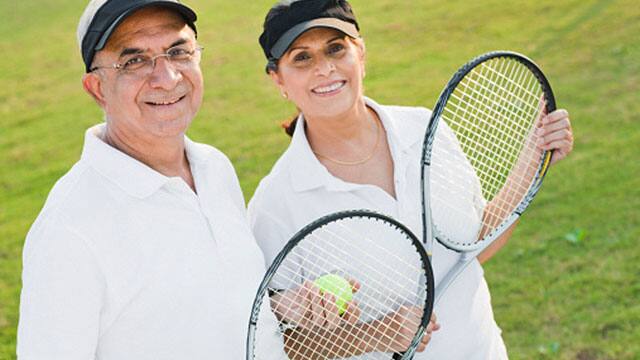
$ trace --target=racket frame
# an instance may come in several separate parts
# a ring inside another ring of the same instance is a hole
[[[408,360],[412,358],[425,332],[430,320],[434,304],[434,277],[429,257],[422,243],[411,230],[397,220],[382,214],[367,210],[348,210],[333,213],[324,216],[310,223],[297,232],[287,243],[275,258],[267,270],[263,279],[258,288],[253,304],[247,332],[246,355],[246,360],[254,360],[254,347],[258,320],[263,301],[268,294],[269,284],[286,257],[299,243],[315,230],[338,220],[356,217],[370,218],[379,221],[386,221],[397,228],[408,236],[420,257],[427,284],[425,288],[426,295],[422,318],[420,324],[408,351],[403,354],[393,354],[393,360]]]
[[[508,51],[493,51],[476,57],[461,67],[451,78],[440,95],[431,115],[423,141],[423,150],[421,160],[422,222],[423,227],[422,232],[424,242],[430,259],[433,253],[434,239],[447,248],[454,251],[461,253],[460,259],[440,282],[436,288],[436,304],[455,277],[470,264],[472,259],[476,257],[490,245],[507,229],[516,222],[532,201],[539,190],[549,167],[552,151],[542,151],[541,160],[534,178],[527,192],[512,214],[482,239],[475,242],[471,245],[458,244],[444,240],[434,234],[433,223],[430,204],[430,181],[431,159],[437,128],[448,101],[460,82],[477,66],[487,61],[497,58],[511,58],[526,66],[533,74],[541,86],[544,96],[546,111],[547,115],[556,109],[555,98],[549,82],[537,64],[527,57],[516,52]]]

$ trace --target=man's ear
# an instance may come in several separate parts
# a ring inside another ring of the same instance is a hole
[[[104,109],[106,102],[104,96],[102,92],[102,78],[98,74],[92,73],[88,73],[83,76],[82,80],[83,86],[86,92],[95,100],[98,105]]]

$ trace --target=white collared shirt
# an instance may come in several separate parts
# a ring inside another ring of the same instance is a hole
[[[381,106],[366,97],[366,104],[377,113],[386,131],[394,166],[394,175],[396,199],[377,186],[348,183],[334,176],[320,163],[311,150],[304,131],[304,118],[300,115],[290,146],[276,163],[269,175],[262,180],[249,204],[249,218],[252,229],[269,265],[291,236],[307,224],[320,217],[337,211],[353,209],[368,209],[385,214],[397,219],[410,228],[417,236],[421,236],[420,165],[423,138],[430,115],[428,109],[393,106]],[[433,337],[425,352],[416,355],[415,359],[506,359],[507,355],[499,328],[493,318],[489,291],[480,264],[475,260],[452,284],[434,310],[442,327]],[[436,282],[445,275],[458,259],[458,254],[437,243],[434,247],[433,266]]]
[[[167,177],[104,143],[97,135],[105,130],[103,124],[87,130],[82,158],[53,188],[42,211],[27,236],[23,256],[24,264],[17,351],[20,360],[53,359],[146,360],[244,359],[249,316],[258,285],[264,273],[264,259],[247,225],[243,198],[233,167],[225,156],[214,148],[185,139],[186,152],[194,178],[197,194],[180,178]],[[273,338],[274,358],[283,357],[281,339],[277,338],[274,318]]]

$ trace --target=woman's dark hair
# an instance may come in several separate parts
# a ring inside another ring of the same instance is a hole
[[[284,129],[285,133],[291,137],[293,136],[296,126],[298,118],[300,114],[299,110],[294,116],[286,120],[281,123],[281,127]]]
[[[287,11],[290,6],[290,4],[281,3],[277,3],[269,10],[265,18],[263,25],[263,29],[266,28],[268,23],[273,19],[283,13]],[[277,71],[277,60],[270,60],[267,65],[266,68],[267,73],[271,71]]]
[[[278,3],[271,8],[266,15],[265,20],[263,24],[263,28],[267,26],[267,23],[276,17],[283,13],[288,9],[290,5],[281,3]],[[295,130],[296,125],[299,112],[296,112],[296,114],[281,123],[281,127],[285,130],[286,134],[292,137]],[[267,65],[267,72],[272,71],[277,72],[277,62],[273,61],[269,61]]]

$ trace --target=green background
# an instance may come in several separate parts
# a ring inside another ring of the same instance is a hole
[[[508,245],[485,266],[496,316],[512,359],[640,359],[640,253],[637,243],[640,233],[640,118],[640,8],[636,0],[537,0],[507,1],[352,0],[367,46],[366,94],[384,104],[433,106],[450,75],[471,57],[490,50],[507,49],[523,52],[540,64],[553,85],[559,106],[570,110],[576,142],[572,156],[552,168],[542,190]],[[75,39],[75,27],[86,1],[58,0],[0,1],[0,252],[0,359],[14,359],[20,287],[21,253],[25,234],[41,208],[52,185],[79,158],[85,129],[102,120],[100,110],[83,91],[80,81],[83,69]],[[247,200],[289,141],[278,125],[293,114],[294,108],[284,101],[264,73],[264,60],[257,43],[262,20],[272,1],[191,1],[187,2],[199,12],[199,39],[206,48],[202,63],[206,86],[204,104],[188,135],[196,141],[212,144],[225,152],[235,164]]]

